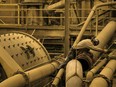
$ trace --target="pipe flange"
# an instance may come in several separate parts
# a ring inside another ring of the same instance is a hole
[[[113,84],[112,78],[111,80],[104,75],[100,74],[93,77],[95,78],[100,77],[104,79],[105,79],[108,84],[108,87],[112,87],[112,82]]]
[[[28,76],[25,72],[19,71],[16,72],[12,75],[21,74],[23,76],[26,82],[24,87],[31,87],[30,80]]]

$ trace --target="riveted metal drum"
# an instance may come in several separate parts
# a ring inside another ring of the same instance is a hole
[[[37,39],[30,35],[22,32],[15,32],[6,34],[0,36],[0,46],[4,48],[4,49],[16,62],[24,71],[32,68],[45,63],[49,61],[50,61],[50,57],[47,51],[44,47]]]

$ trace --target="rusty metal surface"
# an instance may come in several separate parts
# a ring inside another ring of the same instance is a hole
[[[47,51],[42,44],[33,37],[25,33],[19,32],[15,32],[6,34],[0,36],[0,46],[2,46],[8,53],[19,65],[22,69],[26,70],[30,68],[34,67],[47,62],[50,60],[50,57]],[[25,49],[24,51],[22,48],[26,49],[28,48],[27,46],[31,47],[32,50],[33,48],[34,56],[31,52],[25,53]]]

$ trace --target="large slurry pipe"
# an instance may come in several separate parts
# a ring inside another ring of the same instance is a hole
[[[40,79],[53,73],[58,67],[60,63],[61,61],[62,63],[61,59],[59,63],[59,61],[54,61],[50,63],[46,64],[42,66],[31,70],[26,72],[20,72],[20,73],[8,78],[9,79],[7,79],[0,83],[0,87],[24,87],[28,81],[28,84],[35,81]]]
[[[81,63],[77,60],[75,59],[72,60],[67,64],[66,69],[66,87],[82,87],[82,86],[83,72]]]
[[[100,44],[95,47],[104,48],[105,47],[111,38],[114,34],[116,30],[116,22],[114,21],[109,22],[106,26],[107,27],[103,27],[105,28],[100,32],[96,38],[98,39],[100,43],[98,43]],[[96,59],[95,59],[96,61],[98,57],[100,53],[101,52],[94,51],[93,50],[91,51],[94,56]]]
[[[112,87],[111,84],[112,86],[112,82],[111,82],[114,72],[116,71],[116,56],[115,57],[115,58],[112,59],[111,57],[111,59],[105,67],[100,73],[98,76],[99,77],[94,78],[91,84],[90,83],[90,87]],[[116,55],[116,51],[116,50],[112,52],[115,52]]]
[[[107,60],[105,57],[104,59],[99,62],[101,63],[99,63],[89,71],[87,72],[86,79],[88,82],[92,80],[94,75],[97,74],[95,73],[99,71],[98,70],[102,67],[103,67],[104,64],[106,64]]]
[[[108,23],[104,29],[100,32],[96,38],[100,41],[99,45],[96,47],[100,48],[104,48],[108,42],[114,34],[116,29],[116,22],[112,21]],[[86,53],[79,54],[77,57],[78,59],[78,61],[80,61],[83,67],[84,72],[85,71],[89,69],[97,59],[100,53],[100,52],[95,51],[91,50],[89,51],[94,55],[92,56]]]

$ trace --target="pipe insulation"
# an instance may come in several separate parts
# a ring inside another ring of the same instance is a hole
[[[75,59],[72,60],[67,64],[66,69],[66,87],[82,87],[82,86],[83,72],[81,63],[77,60]]]

